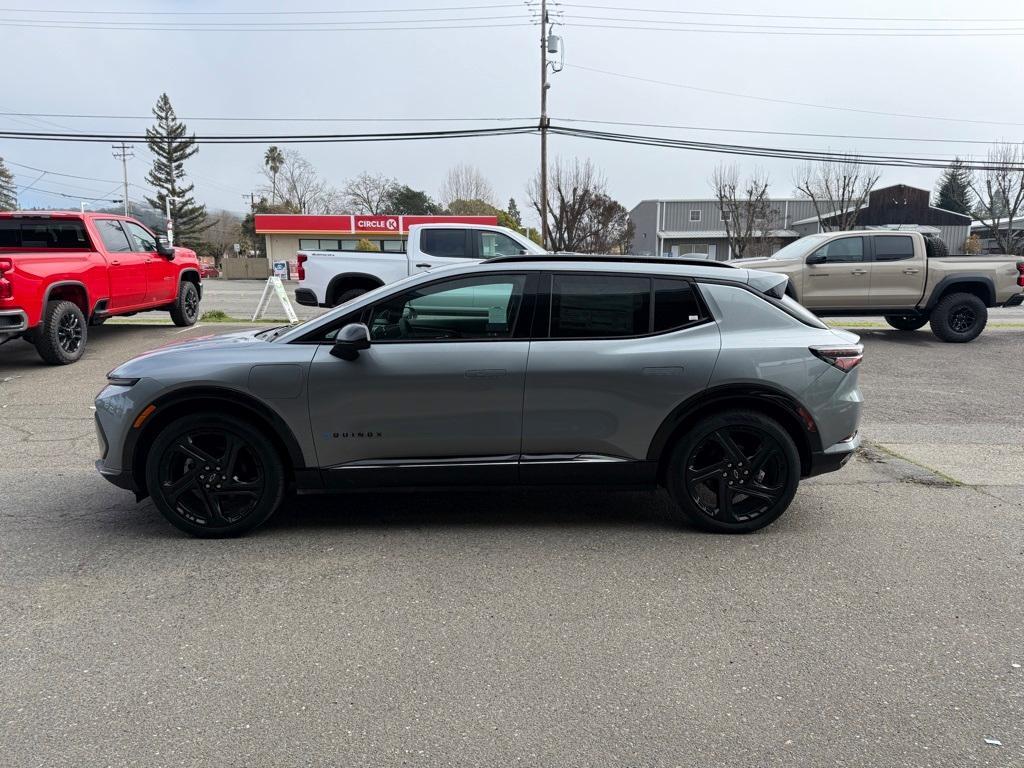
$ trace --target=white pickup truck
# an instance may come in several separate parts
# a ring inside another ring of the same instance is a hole
[[[546,253],[540,246],[514,230],[494,225],[446,224],[410,225],[405,252],[317,251],[299,251],[297,255],[299,284],[295,292],[296,302],[308,306],[335,307],[377,287],[434,267],[469,260],[483,260],[497,256]]]

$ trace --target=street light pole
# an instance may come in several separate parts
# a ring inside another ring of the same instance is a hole
[[[548,127],[547,106],[547,30],[548,26],[547,5],[547,0],[541,0],[540,32],[541,72],[541,96],[540,133],[541,140],[540,193],[541,237],[542,245],[546,250],[548,246],[548,202],[547,179],[547,131]]]

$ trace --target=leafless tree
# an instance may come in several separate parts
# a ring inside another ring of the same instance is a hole
[[[236,214],[223,210],[208,213],[206,220],[206,228],[203,239],[206,246],[207,254],[218,258],[225,253],[232,255],[233,245],[242,242],[243,238],[242,227],[242,218]]]
[[[1024,156],[1020,145],[1003,143],[994,145],[988,150],[986,170],[974,171],[971,187],[979,202],[978,217],[990,230],[1001,252],[1007,254],[1020,251],[1022,232],[1014,226],[1024,207]],[[1005,231],[1000,225],[1005,222]]]
[[[276,196],[285,205],[292,206],[298,213],[313,214],[326,214],[339,212],[343,204],[341,194],[323,179],[319,175],[313,165],[295,150],[288,149],[283,151],[283,160],[275,175],[267,165],[262,169],[269,183],[262,191]]]
[[[633,228],[625,209],[606,194],[606,181],[590,160],[574,159],[570,162],[558,157],[549,167],[548,188],[548,244],[554,251],[605,252],[617,249],[628,250]],[[539,173],[528,184],[528,194],[532,208],[540,215],[541,205]]]
[[[375,214],[390,213],[386,210],[393,191],[398,185],[397,179],[380,174],[371,174],[364,172],[347,181],[343,190],[343,194],[346,207],[353,213],[368,214]]]
[[[720,208],[722,221],[729,244],[732,258],[740,258],[769,255],[771,248],[771,231],[775,228],[777,215],[768,197],[769,177],[763,170],[755,168],[748,179],[741,182],[736,165],[719,164],[712,175],[711,184]]]
[[[880,173],[875,167],[862,165],[854,155],[840,159],[806,164],[796,175],[794,181],[797,190],[811,200],[822,231],[840,231],[852,229],[856,226],[858,214],[880,177]]]
[[[476,167],[469,164],[458,164],[448,171],[442,184],[439,195],[439,202],[446,208],[453,202],[457,200],[480,200],[493,206],[494,193],[490,184]]]

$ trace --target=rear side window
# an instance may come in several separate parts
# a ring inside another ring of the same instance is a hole
[[[0,248],[25,248],[62,250],[77,249],[90,250],[90,243],[82,222],[73,220],[41,219],[0,219]]]
[[[912,259],[914,255],[913,239],[905,235],[885,235],[874,237],[875,255],[875,261],[894,261]]]
[[[815,251],[812,255],[825,257],[825,263],[859,263],[865,260],[862,237],[847,237],[830,241]]]
[[[651,309],[651,280],[645,277],[606,275],[585,275],[563,274],[553,276],[550,333],[551,338],[600,338],[641,335],[650,333]]]
[[[687,281],[668,278],[654,278],[654,324],[653,329],[655,333],[679,328],[705,318],[692,284]]]
[[[469,258],[467,230],[461,229],[424,229],[421,233],[421,251],[426,254],[439,257],[454,258]]]
[[[100,235],[105,247],[108,252],[116,253],[131,252],[133,249],[119,221],[113,220],[100,219],[95,221],[96,228]]]

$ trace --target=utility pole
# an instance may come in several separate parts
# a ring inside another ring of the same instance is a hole
[[[123,177],[123,194],[124,216],[130,215],[128,187],[127,160],[134,157],[133,150],[133,146],[122,141],[119,145],[112,145],[113,153],[113,157],[122,161]]]
[[[541,77],[541,106],[540,123],[541,149],[540,186],[541,204],[540,208],[541,222],[541,236],[543,249],[548,249],[548,202],[547,179],[547,133],[548,127],[547,104],[547,43],[548,27],[547,0],[541,0],[540,25]]]

